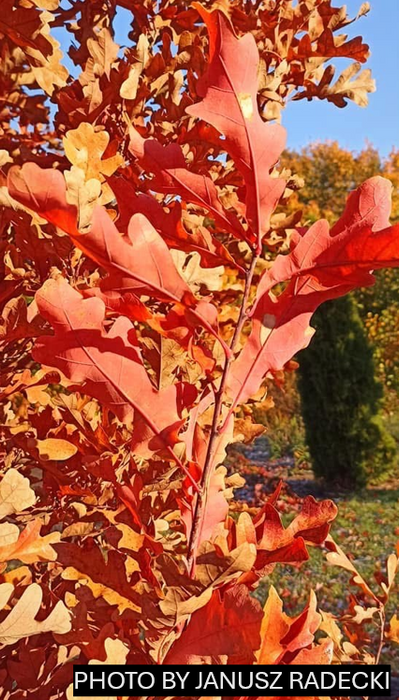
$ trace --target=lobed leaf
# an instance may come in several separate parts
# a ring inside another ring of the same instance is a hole
[[[285,181],[281,178],[271,176],[270,172],[284,149],[286,136],[284,127],[264,123],[260,116],[257,105],[257,94],[258,86],[257,73],[259,58],[257,47],[254,37],[249,33],[238,40],[227,16],[220,10],[208,11],[198,3],[193,4],[206,23],[209,36],[209,65],[207,73],[200,80],[197,89],[202,101],[187,108],[188,113],[201,119],[214,126],[225,138],[226,149],[234,159],[236,166],[243,176],[246,184],[246,216],[251,226],[253,238],[259,251],[262,237],[269,229],[271,215],[285,189]]]
[[[300,350],[307,346],[313,334],[310,324],[311,317],[321,303],[343,295],[357,287],[374,284],[373,270],[383,267],[399,267],[399,226],[389,226],[391,186],[389,181],[379,176],[367,181],[349,196],[344,214],[330,231],[327,221],[318,221],[301,236],[297,235],[291,252],[287,255],[279,255],[269,270],[263,274],[251,314],[252,330],[244,349],[233,364],[228,388],[234,406],[254,395],[267,373],[280,370]],[[277,297],[271,291],[277,284],[288,280],[287,288]]]
[[[62,601],[58,601],[53,609],[46,618],[40,621],[34,620],[41,606],[43,595],[42,588],[38,584],[34,583],[27,587],[12,609],[0,623],[0,643],[6,645],[14,645],[18,640],[38,634],[49,632],[64,634],[71,630],[71,617],[69,612]],[[0,610],[4,610],[14,591],[14,585],[3,582],[0,586]]]

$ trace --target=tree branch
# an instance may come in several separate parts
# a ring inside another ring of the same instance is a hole
[[[222,375],[220,385],[215,398],[215,405],[208,445],[200,486],[200,490],[197,496],[188,550],[188,566],[191,577],[194,575],[197,544],[201,532],[203,520],[206,509],[206,501],[209,483],[213,468],[213,461],[217,439],[219,432],[219,424],[223,403],[224,392],[229,371],[232,362],[234,358],[234,352],[244,324],[248,315],[248,301],[254,272],[259,256],[258,252],[254,251],[252,255],[251,263],[246,273],[245,286],[239,315],[236,327],[230,343],[230,353],[226,356]]]

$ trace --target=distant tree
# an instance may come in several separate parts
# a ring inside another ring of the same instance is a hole
[[[299,387],[307,440],[314,470],[316,475],[345,487],[362,486],[371,478],[375,479],[386,474],[394,463],[396,450],[395,440],[390,436],[383,423],[381,413],[382,384],[375,377],[372,345],[368,340],[353,296],[328,302],[314,314],[312,325],[316,328],[315,337],[306,352],[300,354]]]
[[[386,409],[391,411],[397,409],[397,389],[399,385],[399,351],[396,340],[399,327],[399,275],[397,269],[377,272],[377,282],[373,288],[358,290],[349,299],[332,301],[318,310],[313,325],[318,329],[306,357],[300,357],[299,382],[307,439],[315,473],[330,480],[355,480],[359,484],[390,471],[395,463],[395,444],[384,425],[382,411],[382,395]],[[283,157],[283,164],[304,179],[303,186],[291,197],[290,206],[293,211],[302,206],[304,218],[308,223],[325,217],[333,224],[344,204],[348,193],[366,178],[379,174],[386,176],[393,183],[393,217],[399,217],[398,168],[399,152],[395,150],[385,162],[381,159],[376,149],[370,145],[357,154],[340,147],[337,142],[313,143],[299,152],[287,151]],[[326,447],[326,435],[330,443]]]
[[[364,322],[369,338],[373,345],[377,370],[385,388],[385,408],[390,414],[399,413],[399,349],[397,340],[399,331],[399,271],[390,269],[376,272],[376,283],[373,288],[365,288],[356,291],[355,297],[359,305],[359,311]],[[381,174],[392,182],[393,190],[391,219],[393,223],[399,221],[399,150],[394,149],[387,160],[382,163]]]
[[[310,144],[298,152],[287,150],[282,156],[282,164],[303,178],[303,185],[290,200],[290,207],[294,210],[302,206],[305,218],[312,221],[324,217],[333,222],[337,217],[345,204],[348,193],[366,179],[382,172],[383,164],[377,150],[370,144],[358,154],[343,148],[335,140],[325,142],[317,142]]]

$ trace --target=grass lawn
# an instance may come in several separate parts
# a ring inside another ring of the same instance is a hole
[[[335,540],[352,560],[359,572],[376,593],[381,592],[374,576],[376,569],[384,570],[387,557],[395,551],[399,537],[399,489],[389,490],[385,488],[366,490],[356,495],[333,497],[339,508],[338,516],[332,528],[331,534]],[[350,586],[350,573],[340,568],[327,563],[324,552],[319,548],[313,546],[310,550],[310,560],[298,568],[278,565],[271,576],[264,579],[256,592],[256,596],[264,603],[269,585],[273,584],[283,598],[286,612],[290,615],[296,614],[305,606],[311,588],[316,590],[320,609],[334,614],[338,616],[344,612],[347,606],[347,597],[349,593],[357,594],[358,590],[356,586]],[[383,650],[382,662],[392,664],[392,670],[399,672],[399,645],[393,644]],[[397,584],[387,607],[387,620],[399,609],[399,588]],[[372,636],[379,634],[377,628]]]
[[[231,470],[242,474],[246,480],[246,486],[235,494],[238,500],[250,507],[259,507],[281,478],[285,486],[277,507],[286,526],[298,511],[298,499],[311,494],[317,499],[331,498],[338,505],[338,515],[331,528],[331,535],[349,558],[374,592],[381,595],[381,590],[375,577],[375,571],[385,573],[387,559],[390,554],[399,552],[399,479],[393,479],[380,486],[370,487],[360,492],[350,494],[337,490],[332,492],[315,480],[307,463],[302,467],[296,466],[292,458],[269,459],[267,439],[261,438],[249,447],[236,447],[229,453],[228,465]],[[284,611],[291,616],[298,614],[307,604],[310,590],[315,590],[320,609],[334,615],[338,618],[348,610],[349,595],[359,596],[359,588],[350,584],[351,574],[342,568],[330,565],[326,559],[326,549],[308,546],[310,559],[298,567],[277,564],[271,575],[263,579],[254,594],[263,604],[267,597],[269,586],[273,584],[284,601]],[[399,673],[399,645],[392,643],[384,647],[381,662],[390,663],[394,672]],[[395,613],[399,615],[399,578],[392,592],[386,611],[388,622]],[[370,634],[370,652],[374,654],[378,646],[379,630],[377,623],[372,622],[367,628]]]

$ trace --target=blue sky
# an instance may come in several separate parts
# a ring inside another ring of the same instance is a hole
[[[365,67],[371,68],[377,84],[377,91],[369,96],[369,107],[363,108],[351,103],[342,110],[323,100],[310,103],[305,100],[288,104],[283,114],[283,123],[288,132],[288,147],[298,149],[311,141],[331,139],[338,140],[341,146],[354,150],[360,150],[368,141],[378,148],[383,157],[388,155],[393,146],[399,149],[399,0],[371,0],[372,11],[347,28],[349,38],[360,34],[370,46],[371,56]],[[346,4],[350,16],[355,16],[362,0],[347,0]],[[339,6],[341,1],[333,4]]]

